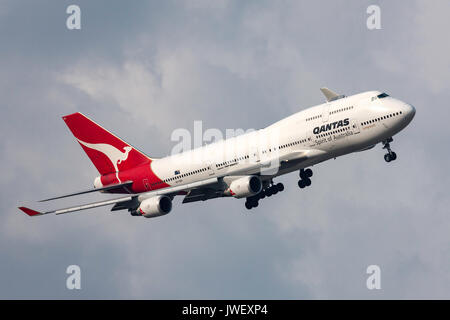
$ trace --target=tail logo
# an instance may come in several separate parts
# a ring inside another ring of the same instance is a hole
[[[99,143],[97,144],[93,144],[85,142],[79,139],[77,139],[80,143],[86,147],[100,152],[104,154],[111,162],[115,169],[116,175],[117,180],[121,183],[121,181],[118,176],[118,164],[120,164],[128,159],[128,154],[133,149],[129,146],[124,146],[124,153],[117,148],[108,144]]]

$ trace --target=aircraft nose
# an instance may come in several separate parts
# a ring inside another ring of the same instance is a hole
[[[413,105],[407,104],[405,107],[405,112],[408,118],[411,120],[414,118],[416,111],[415,107]]]

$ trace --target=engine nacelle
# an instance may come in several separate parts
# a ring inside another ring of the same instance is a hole
[[[149,218],[161,216],[167,214],[171,211],[172,207],[172,200],[167,196],[161,195],[163,196],[156,196],[143,200],[137,210],[143,217]]]
[[[258,176],[246,176],[232,181],[228,188],[225,192],[226,195],[230,195],[237,198],[249,197],[259,193],[262,189],[262,182]]]

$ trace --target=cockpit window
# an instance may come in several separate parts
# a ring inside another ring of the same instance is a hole
[[[389,97],[389,95],[385,93],[382,93],[377,96],[379,99],[387,97]]]

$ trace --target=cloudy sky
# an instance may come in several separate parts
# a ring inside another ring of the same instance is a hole
[[[448,195],[450,150],[449,108],[450,86],[449,1],[133,1],[0,1],[0,95],[1,99],[0,136],[1,183],[0,204],[0,298],[136,298],[140,299],[181,298],[367,299],[450,298],[450,199]],[[29,217],[17,210],[17,206],[25,204],[45,210],[108,197],[97,194],[38,206],[34,201],[53,195],[90,188],[97,172],[61,120],[60,116],[80,110],[153,157],[167,156],[176,143],[169,139],[176,128],[193,129],[194,120],[203,120],[203,129],[259,128],[324,100],[319,90],[322,85],[348,95],[369,90],[381,90],[414,105],[418,111],[411,125],[395,137],[392,146],[399,159],[386,165],[381,146],[365,152],[346,156],[315,166],[312,188],[298,189],[296,172],[278,179],[285,184],[285,192],[261,201],[259,208],[247,212],[243,200],[225,199],[182,205],[178,198],[171,214],[155,219],[132,218],[125,212],[110,213],[107,207],[60,216]],[[81,7],[81,30],[66,29],[66,7],[72,3]],[[66,290],[67,265],[81,266],[82,290]],[[375,264],[381,267],[381,290],[366,289],[366,267]],[[366,8],[372,3],[381,7],[381,30],[368,30]]]

